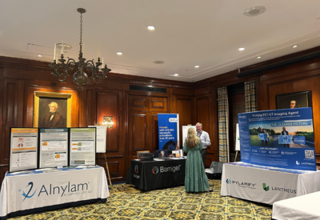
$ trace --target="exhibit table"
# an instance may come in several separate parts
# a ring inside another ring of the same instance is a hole
[[[132,184],[136,187],[142,190],[148,191],[149,190],[159,189],[173,187],[184,185],[185,173],[185,159],[181,158],[182,159],[169,159],[169,158],[162,161],[146,161],[132,160],[130,166],[127,177],[126,182],[128,184]]]
[[[310,219],[311,220],[320,219],[320,211],[319,207],[320,199],[320,192],[316,192],[314,193],[313,193],[284,200],[276,202],[273,205],[272,214],[272,218],[275,219],[280,220],[289,219],[302,220],[306,220]]]
[[[3,181],[0,196],[0,219],[5,219],[9,217],[28,214],[41,211],[45,211],[77,205],[91,203],[99,201],[105,202],[107,197],[109,197],[108,185],[104,168],[97,166],[93,166],[89,167],[83,168],[78,167],[57,169],[46,169],[12,173],[7,172]]]
[[[242,162],[236,162],[232,163],[227,163],[223,165],[223,170],[221,182],[221,196],[230,196],[238,198],[272,205],[275,202],[293,197],[299,196],[319,191],[320,189],[320,172],[316,171],[311,171],[289,170],[254,165]]]

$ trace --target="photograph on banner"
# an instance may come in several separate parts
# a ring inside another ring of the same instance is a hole
[[[247,113],[243,113],[239,114],[240,143],[241,143],[241,161],[262,165],[279,167],[289,169],[314,170],[316,169],[313,125],[312,112],[312,108],[297,108],[293,109],[273,110]]]
[[[174,150],[179,149],[179,114],[158,114],[158,124],[159,146],[159,150]]]

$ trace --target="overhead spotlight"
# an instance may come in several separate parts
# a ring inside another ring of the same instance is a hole
[[[293,48],[297,48],[299,46],[295,45],[293,46],[291,47]]]
[[[178,76],[180,75],[177,73],[176,72],[173,76],[177,77]]]
[[[246,50],[244,49],[246,48],[240,48],[237,50],[242,51]]]
[[[121,56],[122,54],[122,52],[117,52],[117,55]]]
[[[242,13],[246,16],[251,17],[259,15],[265,12],[266,10],[267,9],[263,6],[254,6],[256,7],[252,7],[245,9],[246,10]]]
[[[155,28],[154,26],[148,26],[148,30],[152,31],[156,29]]]
[[[41,53],[40,55],[39,53],[38,57],[42,57]]]
[[[258,56],[257,59],[261,59],[261,56]]]
[[[196,64],[195,68],[199,68],[201,66],[197,65]]]

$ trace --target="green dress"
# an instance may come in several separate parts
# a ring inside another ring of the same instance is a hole
[[[198,144],[195,148],[190,148],[186,147],[186,141],[183,147],[183,149],[187,154],[186,166],[185,175],[185,191],[188,192],[204,192],[209,190],[209,185],[207,175],[206,175],[201,155],[202,145],[202,144],[200,140]]]

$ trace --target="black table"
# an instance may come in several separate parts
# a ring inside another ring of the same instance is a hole
[[[167,188],[179,186],[184,185],[185,173],[185,161],[187,160],[183,159],[166,159],[163,161],[142,161],[132,160],[130,166],[127,177],[126,182],[128,184],[132,184],[139,189],[147,191],[157,189]]]

